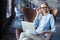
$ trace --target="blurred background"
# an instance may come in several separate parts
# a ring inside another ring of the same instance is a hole
[[[2,2],[2,8],[0,7],[2,10],[1,9],[2,13],[0,13],[0,20],[1,18],[0,23],[0,40],[18,40],[16,38],[15,31],[16,27],[15,29],[12,25],[11,27],[12,22],[16,15],[15,10],[16,5],[17,7],[17,8],[20,12],[21,8],[28,8],[34,10],[34,12],[32,13],[34,13],[38,7],[39,7],[41,2],[44,1],[48,3],[50,8],[50,9],[57,8],[58,10],[56,24],[56,33],[54,34],[53,35],[51,39],[52,40],[60,40],[60,31],[59,33],[60,27],[60,0],[5,0],[1,1],[0,2]],[[29,20],[33,20],[35,19],[30,17],[30,19],[28,19],[28,16],[27,18],[25,14],[26,19],[31,22],[33,22]],[[33,14],[35,16],[33,17],[37,16]],[[29,11],[30,11],[30,10],[29,9]],[[25,11],[24,10],[24,12],[25,12]],[[35,14],[36,14],[37,13],[35,13]],[[28,15],[28,14],[27,13],[27,15]],[[3,20],[3,21],[2,22],[2,20]]]

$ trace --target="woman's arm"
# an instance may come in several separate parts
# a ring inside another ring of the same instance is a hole
[[[46,33],[56,32],[56,28],[55,21],[53,15],[51,15],[50,20],[51,30],[48,30]]]
[[[56,27],[55,22],[53,15],[52,15],[50,20],[51,28],[51,32],[55,32],[56,31]]]
[[[41,12],[40,8],[37,8],[36,11],[36,16],[33,22],[35,25],[37,27],[39,19],[39,13],[41,13]]]
[[[52,29],[48,31],[50,32],[45,32],[49,35],[45,38],[45,40],[49,40],[52,34],[52,33],[56,31],[55,21],[53,15],[52,15],[50,19],[51,28]]]
[[[38,8],[36,10],[36,16],[35,18],[36,20],[39,14],[40,12],[41,14],[41,10],[42,9]]]

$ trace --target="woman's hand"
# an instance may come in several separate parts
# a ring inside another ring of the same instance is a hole
[[[36,20],[39,14],[40,12],[41,14],[41,8],[37,8],[36,11],[36,16],[35,18]]]
[[[51,30],[46,30],[48,31],[44,31],[44,35],[46,33],[51,33]]]
[[[38,13],[41,13],[41,8],[40,7],[36,9],[37,14]]]
[[[43,36],[44,34],[44,32],[41,32],[40,35]]]

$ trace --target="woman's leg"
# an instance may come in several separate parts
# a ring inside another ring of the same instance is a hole
[[[22,31],[22,29],[16,29],[16,36],[17,40],[19,39],[20,34]]]
[[[22,40],[27,37],[27,38],[31,40],[31,39],[36,40],[41,40],[42,38],[42,37],[32,34],[24,32],[22,32],[20,36],[19,40]]]
[[[27,34],[24,32],[22,32],[19,38],[19,40],[25,40],[29,38],[25,36]]]
[[[24,38],[22,39],[24,40],[28,40],[30,39],[26,37]]]
[[[22,32],[22,29],[21,20],[16,17],[13,21],[11,26],[17,29],[15,31],[16,35],[16,39],[18,40],[21,32]]]

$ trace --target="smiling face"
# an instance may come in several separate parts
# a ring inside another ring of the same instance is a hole
[[[41,9],[42,14],[43,13],[47,13],[47,5],[43,4],[42,3],[40,7]]]

